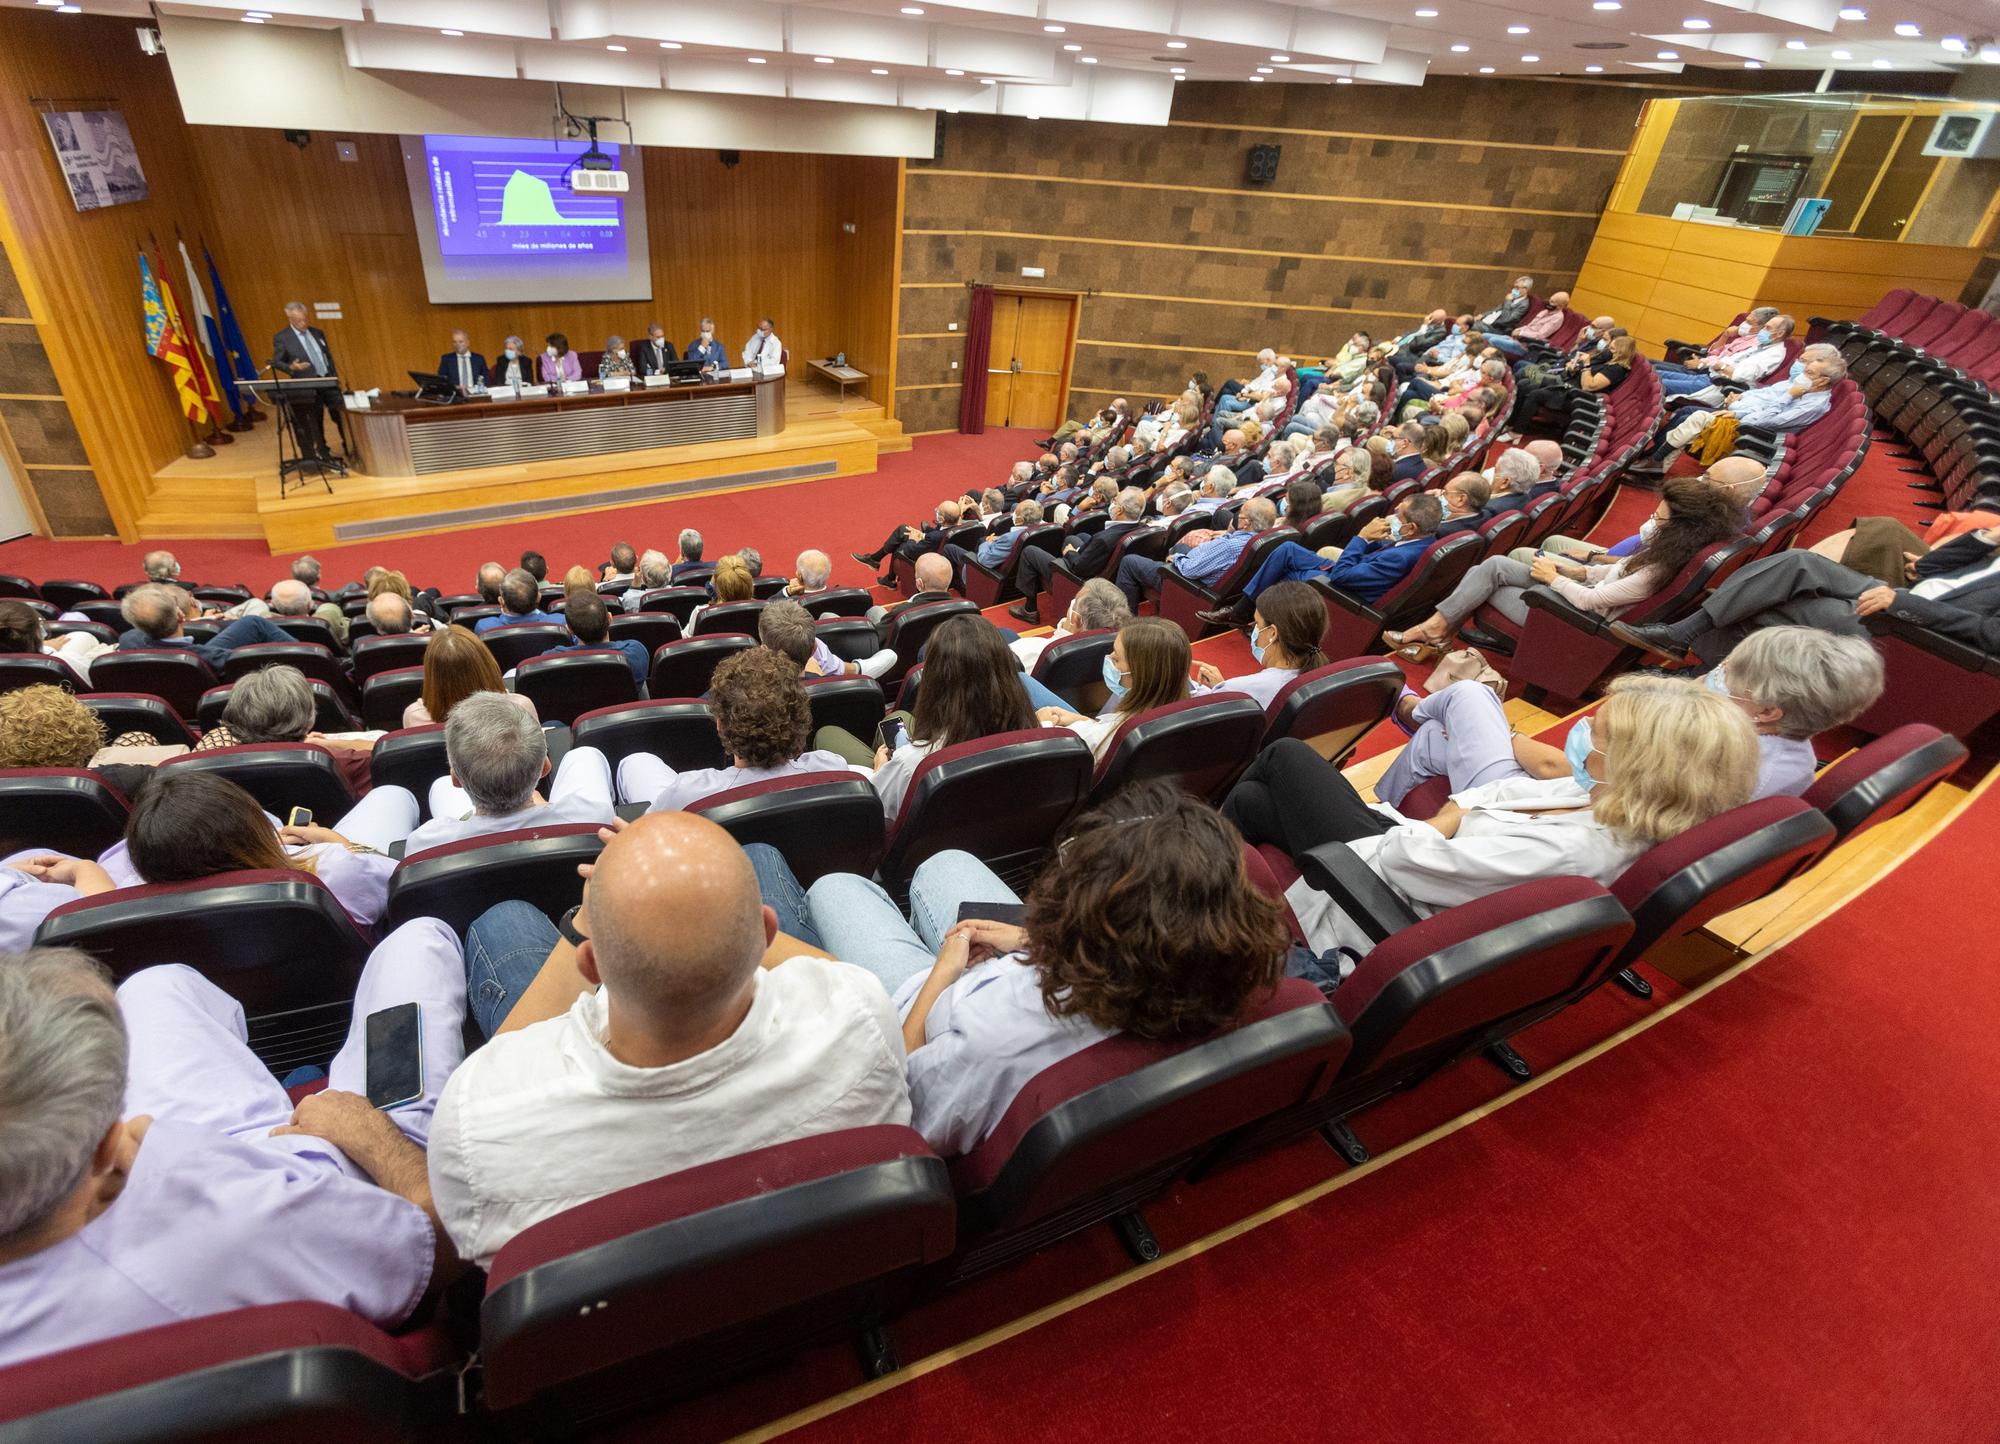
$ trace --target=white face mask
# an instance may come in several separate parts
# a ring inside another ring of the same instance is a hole
[[[559,353],[557,349],[554,345],[550,345],[545,348],[545,353],[548,357],[553,358],[557,357]]]
[[[705,345],[711,343],[713,339],[713,332],[705,329],[701,334],[701,342]]]
[[[615,356],[621,359],[625,357],[627,353],[625,348],[621,347],[616,349]]]

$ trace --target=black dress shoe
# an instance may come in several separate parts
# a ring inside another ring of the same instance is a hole
[[[1686,644],[1680,641],[1667,626],[1651,624],[1629,624],[1614,620],[1607,624],[1607,631],[1622,644],[1638,648],[1669,661],[1680,662],[1689,654]]]
[[[881,554],[855,551],[849,553],[853,559],[870,568],[875,568],[881,564]]]
[[[1023,604],[1016,604],[1008,608],[1007,614],[1012,618],[1027,623],[1032,626],[1038,626],[1042,625],[1038,614]]]
[[[1204,625],[1227,628],[1237,628],[1245,625],[1250,618],[1242,614],[1241,610],[1236,604],[1212,609],[1198,611],[1196,619]]]
[[[1466,626],[1460,628],[1459,639],[1464,645],[1509,656],[1514,655],[1515,645],[1514,640],[1498,634],[1488,633],[1482,629]]]

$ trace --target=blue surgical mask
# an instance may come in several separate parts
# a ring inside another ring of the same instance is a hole
[[[1578,720],[1571,729],[1565,742],[1564,753],[1571,767],[1573,779],[1579,787],[1587,791],[1595,788],[1599,781],[1588,772],[1588,760],[1591,753],[1597,750],[1592,743],[1591,719],[1587,717]]]
[[[1265,648],[1257,638],[1262,629],[1261,627],[1252,631],[1249,643],[1253,658],[1262,665],[1265,659]]]
[[[1717,665],[1706,674],[1703,679],[1708,689],[1726,697],[1730,694],[1723,665]]]
[[[1756,332],[1755,341],[1758,346],[1762,346],[1768,344],[1770,337],[1767,329],[1760,329]]]
[[[1102,678],[1113,702],[1124,696],[1128,689],[1122,674],[1111,657],[1107,653],[1102,665]]]
[[[1801,379],[1806,373],[1806,364],[1801,360],[1793,363],[1788,372],[1788,380],[1793,381]]]
[[[511,360],[518,358],[518,351],[514,348],[510,347],[505,349],[504,354],[505,358]]]
[[[1399,543],[1402,539],[1403,523],[1400,515],[1393,515],[1388,518],[1388,541],[1392,544]]]

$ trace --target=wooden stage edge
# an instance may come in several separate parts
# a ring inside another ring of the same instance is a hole
[[[279,497],[274,430],[261,426],[209,459],[176,461],[153,476],[139,530],[145,540],[185,537],[262,539],[273,554],[448,532],[542,516],[579,514],[628,506],[874,472],[880,452],[908,449],[909,440],[878,405],[840,402],[824,393],[808,392],[789,407],[786,429],[770,436],[395,478],[335,477],[331,494],[316,480]]]

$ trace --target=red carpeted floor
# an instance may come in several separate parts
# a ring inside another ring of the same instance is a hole
[[[379,541],[318,551],[328,583],[340,585],[375,564],[404,570],[414,584],[452,592],[473,590],[475,569],[487,559],[512,565],[526,548],[543,552],[554,580],[573,562],[596,568],[617,539],[675,554],[676,537],[684,526],[703,532],[710,559],[746,545],[759,548],[768,571],[789,573],[798,551],[818,546],[834,558],[836,583],[864,585],[869,573],[846,554],[875,549],[894,525],[920,520],[941,499],[1002,481],[1013,462],[1038,454],[1029,431],[996,429],[979,436],[944,435],[915,438],[912,451],[882,456],[878,472],[564,517],[542,518],[418,538]],[[293,554],[272,557],[260,541],[184,539],[129,545],[114,542],[25,539],[0,544],[0,573],[94,581],[108,586],[140,579],[140,557],[158,545],[174,552],[189,579],[208,584],[240,583],[260,592],[288,573]]]
[[[1909,864],[1795,942],[1646,1031],[1487,1116],[1300,1209],[1033,1329],[826,1418],[795,1436],[816,1442],[952,1435],[953,1439],[1457,1439],[1986,1441],[1996,1437],[2000,1381],[1990,1363],[2000,1328],[2000,1080],[1991,1041],[2000,1031],[2000,984],[1984,915],[1983,845],[2000,827],[2000,789],[1991,789]]]

